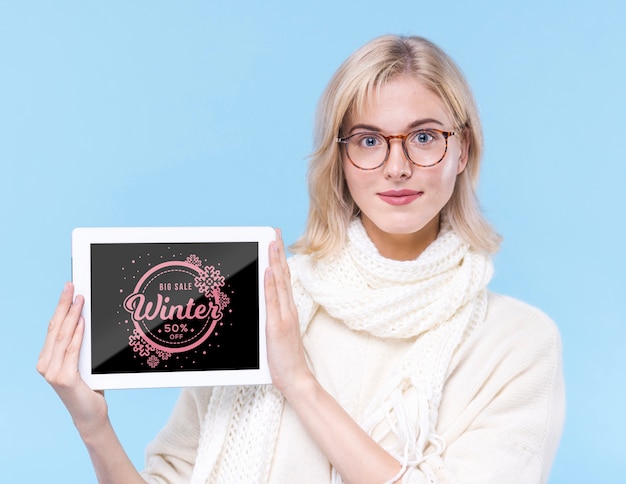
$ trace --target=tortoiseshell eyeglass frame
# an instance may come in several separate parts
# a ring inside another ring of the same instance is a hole
[[[352,160],[347,149],[347,145],[352,137],[359,135],[370,134],[361,132],[345,137],[337,137],[336,142],[343,144],[346,150],[346,155],[351,164],[357,168],[364,171],[369,171],[378,169],[386,163],[389,157],[390,151],[390,140],[395,139],[400,139],[402,142],[402,147],[405,157],[414,165],[424,168],[428,168],[439,164],[445,157],[447,153],[448,143],[448,138],[457,134],[457,131],[445,131],[438,129],[430,128],[426,130],[424,129],[415,130],[405,135],[401,134],[397,135],[392,135],[386,136],[379,133],[371,133],[372,135],[379,136],[385,139],[387,144],[386,154],[384,160],[377,166],[369,168],[364,168],[360,166]],[[444,152],[440,159],[436,162],[426,165],[421,164],[416,162],[410,158],[406,145],[406,139],[422,131],[434,131],[439,133],[445,138],[445,147]]]

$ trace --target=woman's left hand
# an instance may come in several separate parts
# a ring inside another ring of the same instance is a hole
[[[269,248],[269,266],[265,272],[265,291],[267,322],[266,327],[268,362],[273,384],[279,390],[289,399],[289,392],[295,388],[293,385],[313,377],[306,362],[305,352],[303,347],[297,310],[293,297],[291,287],[291,278],[280,230],[276,229],[276,241],[271,242]]]

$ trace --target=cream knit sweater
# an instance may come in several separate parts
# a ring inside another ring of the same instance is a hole
[[[445,441],[446,447],[441,457],[433,458],[404,474],[403,483],[471,483],[524,484],[546,482],[561,434],[564,417],[564,391],[559,333],[551,320],[535,308],[508,297],[490,294],[486,319],[454,353],[449,370],[439,411],[437,432]],[[365,408],[394,365],[412,345],[412,340],[381,339],[362,332],[353,331],[321,310],[316,313],[303,339],[313,371],[320,382],[358,422]],[[184,389],[169,422],[147,449],[147,464],[143,476],[150,483],[189,483],[195,461],[203,458],[197,454],[197,445],[211,392],[211,388]],[[290,406],[285,402],[270,473],[270,483],[328,483],[331,478],[331,466],[304,429]]]

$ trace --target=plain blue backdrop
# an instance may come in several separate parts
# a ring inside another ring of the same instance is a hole
[[[550,483],[625,483],[622,463],[626,452],[626,357],[624,224],[626,40],[626,10],[622,1],[424,2],[413,0],[390,2],[319,0],[314,2],[276,1],[0,1],[0,179],[2,272],[0,276],[2,397],[0,401],[0,481],[6,482],[94,483],[90,462],[65,409],[34,368],[48,322],[64,281],[70,278],[70,231],[75,226],[228,225],[269,225],[281,227],[289,243],[302,232],[308,205],[305,181],[315,103],[329,78],[344,58],[367,40],[385,33],[420,34],[438,43],[460,64],[474,90],[484,121],[486,152],[479,197],[488,216],[505,238],[491,288],[539,306],[556,321],[563,339],[568,408],[565,430]],[[115,390],[107,393],[114,426],[133,461],[141,468],[145,445],[166,421],[179,390]]]

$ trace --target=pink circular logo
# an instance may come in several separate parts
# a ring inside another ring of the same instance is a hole
[[[159,264],[147,271],[137,283],[132,293],[125,298],[123,307],[129,313],[134,324],[133,334],[129,338],[129,343],[133,350],[143,356],[149,356],[147,363],[151,366],[158,365],[158,358],[166,360],[172,354],[190,350],[202,344],[213,332],[223,316],[223,312],[230,303],[230,299],[222,290],[226,280],[213,265],[203,266],[201,261],[196,255],[191,255],[184,261],[172,261]],[[158,357],[151,355],[154,351]]]

